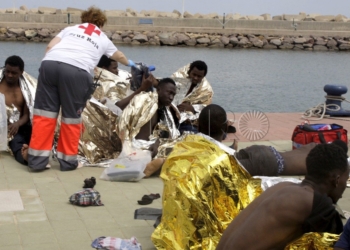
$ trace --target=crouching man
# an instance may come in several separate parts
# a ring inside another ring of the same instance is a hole
[[[7,107],[8,135],[9,146],[17,162],[26,165],[28,164],[28,145],[30,141],[32,128],[31,121],[31,110],[34,104],[34,98],[37,81],[26,73],[24,71],[24,62],[19,56],[13,55],[6,59],[4,68],[0,69],[0,93],[4,94],[5,98],[5,103]]]

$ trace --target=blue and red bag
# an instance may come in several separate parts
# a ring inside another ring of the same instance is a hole
[[[347,130],[340,125],[336,124],[305,124],[299,125],[294,129],[292,136],[293,149],[295,149],[312,142],[319,143],[330,143],[334,141],[339,139],[343,141],[348,144]]]

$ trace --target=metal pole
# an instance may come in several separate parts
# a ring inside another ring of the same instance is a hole
[[[223,13],[223,29],[225,29],[225,13]]]
[[[184,0],[182,0],[182,18],[184,18]]]

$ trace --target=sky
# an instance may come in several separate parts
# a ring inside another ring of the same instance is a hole
[[[92,5],[94,5],[104,10],[124,10],[127,8],[131,8],[136,11],[147,10],[154,10],[171,12],[175,9],[181,12],[184,4],[184,10],[193,14],[198,13],[205,14],[212,13],[216,13],[220,15],[224,13],[238,13],[242,15],[260,15],[266,13],[271,14],[272,16],[284,14],[297,14],[300,12],[304,12],[308,14],[333,15],[341,14],[350,18],[350,0],[239,0],[173,0],[127,0],[65,0],[53,1],[41,0],[1,0],[0,8],[3,9],[18,7],[24,4],[27,8],[50,7],[64,9],[69,7],[85,9]]]

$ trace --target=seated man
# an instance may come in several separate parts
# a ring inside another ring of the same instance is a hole
[[[107,70],[116,75],[118,75],[118,62],[112,59],[107,57],[106,55],[103,55],[100,60],[97,66],[98,67]]]
[[[157,93],[149,92],[142,92],[131,99],[125,109],[124,109],[117,126],[117,133],[122,141],[127,140],[131,142],[135,141],[142,141],[143,145],[147,144],[150,151],[152,151],[152,157],[156,156],[158,152],[158,147],[160,143],[160,138],[169,139],[174,139],[178,137],[179,133],[177,129],[172,115],[169,108],[176,94],[176,86],[174,81],[170,78],[165,78],[160,80],[157,87]]]
[[[304,180],[299,184],[286,182],[278,184],[268,189],[264,192],[244,209],[232,222],[226,229],[216,249],[284,249],[287,244],[293,241],[305,233],[312,232],[342,233],[343,227],[342,222],[338,213],[333,206],[341,197],[346,187],[346,183],[349,176],[349,166],[346,153],[339,146],[332,144],[318,144],[311,150],[306,159],[307,173]]]
[[[5,97],[5,101],[8,112],[8,126],[9,146],[17,161],[22,164],[27,164],[28,154],[28,145],[30,141],[32,128],[31,123],[29,106],[33,107],[34,100],[33,100],[35,89],[36,81],[26,74],[24,77],[24,61],[18,56],[13,55],[7,58],[5,62],[5,67],[0,70],[0,91]]]
[[[193,62],[188,66],[183,67],[173,74],[172,77],[190,79],[189,82],[177,82],[178,93],[173,103],[177,106],[178,109],[181,113],[180,125],[179,129],[181,134],[185,131],[191,131],[197,134],[197,120],[200,112],[204,105],[210,104],[212,101],[213,92],[212,88],[208,82],[205,77],[207,73],[207,66],[205,62],[197,60]]]

